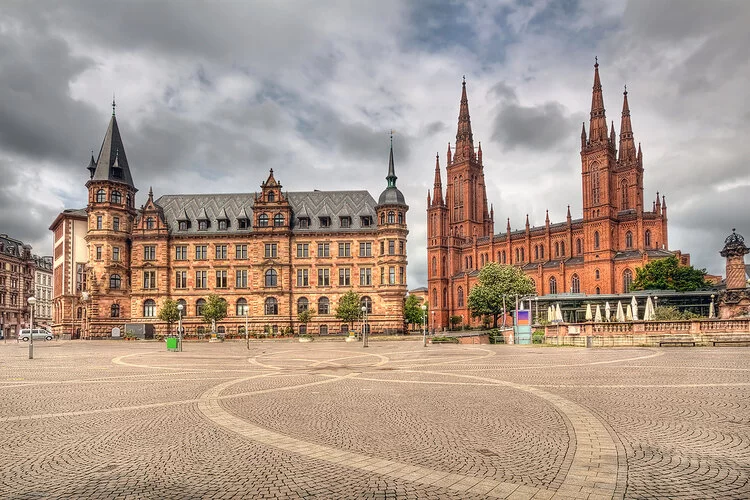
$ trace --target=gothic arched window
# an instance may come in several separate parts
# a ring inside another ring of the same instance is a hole
[[[573,274],[571,278],[571,289],[572,293],[580,293],[580,280],[577,274]]]
[[[597,249],[600,247],[600,239],[599,232],[597,231],[595,231],[594,236],[594,248]]]
[[[631,270],[627,269],[623,272],[623,293],[629,293],[632,285],[633,279],[633,275]]]
[[[600,201],[600,181],[599,177],[598,164],[594,163],[591,168],[591,184],[592,202],[597,205]]]
[[[629,249],[633,247],[633,239],[632,232],[628,231],[625,236],[625,247]]]
[[[457,292],[458,307],[460,308],[464,307],[464,292],[462,287],[458,287]]]
[[[579,237],[576,241],[576,254],[579,255],[582,253],[582,245],[581,240]]]
[[[628,189],[627,180],[622,180],[620,188],[621,190],[621,210],[625,210],[629,209]]]
[[[565,243],[564,241],[560,243],[560,252],[563,257],[565,256]]]
[[[447,289],[445,288],[443,288],[442,306],[443,308],[447,308]]]
[[[651,244],[651,234],[650,230],[646,230],[645,232],[644,239],[644,243],[646,248],[650,248]]]
[[[537,245],[536,244],[534,249],[535,253],[535,260],[538,260],[539,258],[539,246]]]
[[[596,269],[595,272],[595,279],[598,280],[600,279],[600,273],[599,269]]]
[[[560,253],[560,249],[559,242],[555,242],[555,257],[559,257]]]
[[[432,259],[432,274],[434,277],[437,273],[437,262],[436,257],[433,256]]]
[[[550,277],[549,282],[549,293],[552,294],[556,294],[557,292],[557,287],[556,278],[554,277]]]

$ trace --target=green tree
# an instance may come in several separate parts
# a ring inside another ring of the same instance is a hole
[[[493,328],[497,328],[498,319],[506,306],[508,311],[515,309],[515,297],[535,294],[535,288],[530,278],[525,275],[521,269],[514,266],[498,264],[494,261],[484,266],[479,273],[477,284],[470,291],[467,305],[473,316],[480,316],[487,315],[493,319]]]
[[[350,323],[350,328],[353,328],[353,323],[359,318],[361,313],[360,306],[360,298],[358,294],[352,291],[350,291],[341,296],[336,311],[336,317],[346,322]]]
[[[458,315],[452,315],[454,316],[450,316],[449,320],[451,325],[451,330],[455,330],[458,325],[460,325],[463,319],[462,316]]]
[[[227,316],[227,303],[225,299],[215,294],[211,294],[207,297],[205,306],[203,308],[202,313],[204,321],[212,324],[212,330],[215,326],[215,322],[219,322]]]
[[[410,295],[405,299],[404,306],[404,318],[407,324],[422,325],[424,321],[424,316],[423,311],[421,308],[422,304],[419,296],[415,295]],[[426,301],[424,305],[427,305]],[[428,315],[429,311],[427,311]]]
[[[636,269],[636,276],[631,287],[636,290],[674,290],[682,292],[708,288],[710,285],[705,278],[706,273],[705,269],[696,269],[691,266],[681,265],[676,256],[670,257],[649,262],[643,267]]]
[[[316,313],[316,309],[308,308],[298,313],[298,320],[306,326],[312,320]]]
[[[168,331],[171,335],[171,325],[179,320],[179,311],[177,307],[178,303],[176,301],[169,298],[166,298],[163,302],[161,307],[158,313],[158,318],[162,321],[166,322],[168,326]]]

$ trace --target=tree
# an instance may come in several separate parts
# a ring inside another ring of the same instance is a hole
[[[306,327],[308,323],[312,320],[316,312],[313,308],[308,308],[298,313],[298,320]]]
[[[202,311],[203,318],[206,323],[211,323],[213,328],[216,322],[220,321],[227,316],[227,303],[225,299],[215,294],[210,294],[207,298]]]
[[[454,316],[450,316],[449,321],[451,325],[451,330],[455,330],[458,325],[460,325],[463,319],[462,316],[458,315],[452,315]]]
[[[158,318],[162,321],[166,322],[168,326],[168,332],[171,332],[171,325],[179,320],[180,314],[179,315],[178,304],[176,301],[169,298],[166,298],[162,304],[158,314]]]
[[[360,308],[360,298],[358,294],[352,291],[349,291],[340,297],[336,312],[336,317],[346,322],[350,323],[350,328],[353,328],[353,324],[360,316],[361,311]]]
[[[423,325],[425,316],[421,308],[422,304],[419,296],[411,294],[404,300],[404,318],[406,323],[408,324]],[[427,305],[426,301],[424,305]]]
[[[705,280],[706,269],[696,269],[691,266],[681,265],[676,256],[670,257],[649,262],[643,267],[636,269],[636,277],[632,284],[632,290],[673,290],[681,292],[698,290],[708,288],[711,284]]]
[[[493,327],[497,328],[498,318],[507,309],[512,311],[515,307],[515,297],[535,294],[535,288],[530,278],[525,275],[521,269],[514,266],[499,264],[495,262],[490,262],[482,268],[479,274],[477,283],[470,291],[467,305],[473,316],[480,316],[487,315],[493,319]]]

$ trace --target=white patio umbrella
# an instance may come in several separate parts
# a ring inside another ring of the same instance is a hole
[[[638,321],[638,304],[636,299],[635,296],[632,296],[631,303],[632,313],[632,317],[633,321]]]
[[[616,321],[620,322],[624,322],[625,320],[625,316],[623,308],[622,303],[621,301],[618,301],[617,309],[616,314]]]
[[[559,303],[556,305],[555,318],[557,321],[562,322],[563,320],[563,318],[561,310]]]
[[[715,308],[713,300],[712,301],[710,304],[709,311],[709,318],[715,318]]]
[[[586,308],[585,319],[587,321],[591,321],[593,318],[591,304],[589,303]]]
[[[608,302],[605,302],[605,317],[607,322],[609,322],[611,318],[611,311],[610,306]]]
[[[627,304],[625,316],[625,319],[628,321],[633,321],[633,317],[631,304]]]
[[[653,320],[654,314],[653,302],[652,301],[650,295],[647,299],[644,314],[644,320],[649,321]]]
[[[597,304],[596,309],[594,320],[597,323],[601,323],[602,321],[602,315],[601,311],[600,306],[601,305]]]
[[[550,306],[548,306],[547,313],[547,320],[548,322],[552,322],[553,318],[552,307]]]

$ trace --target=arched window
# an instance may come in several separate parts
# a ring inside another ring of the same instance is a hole
[[[580,280],[577,274],[573,274],[571,278],[571,287],[572,293],[580,293]]]
[[[437,273],[437,262],[436,257],[433,256],[432,261],[432,274],[434,277]]]
[[[258,218],[258,225],[261,227],[267,227],[268,225],[269,219],[267,214],[260,214]]]
[[[592,201],[594,204],[598,204],[600,200],[600,184],[599,179],[598,164],[594,163],[591,168],[591,185]]]
[[[244,316],[248,314],[249,312],[248,303],[246,299],[244,298],[239,298],[236,303],[236,315],[239,316]]]
[[[399,224],[403,224],[404,222],[404,217],[403,212],[398,212],[398,222]]]
[[[535,290],[536,288],[536,283],[535,279],[531,278],[529,278],[533,287],[534,287]]]
[[[110,315],[112,318],[116,318],[120,316],[120,305],[118,304],[112,304],[110,310]]]
[[[458,307],[460,308],[464,307],[464,292],[462,287],[458,287],[457,293]]]
[[[321,297],[318,301],[318,314],[323,315],[325,315],[330,314],[329,309],[329,299],[326,297]]]
[[[393,211],[389,211],[388,214],[388,223],[391,224],[395,222],[395,214]]]
[[[275,194],[273,191],[269,191],[268,194],[267,199],[268,197],[268,202],[274,202],[275,200]]]
[[[152,217],[148,217],[146,220],[146,228],[149,229],[154,229],[155,223],[153,218]]]
[[[525,252],[524,248],[521,248],[521,262],[524,262],[525,260]],[[544,256],[544,251],[543,246],[541,251],[542,255],[542,259]]]
[[[582,245],[581,240],[579,237],[576,241],[576,254],[579,255],[582,253]]]
[[[122,196],[119,190],[113,190],[111,193],[110,197],[110,201],[113,203],[121,204],[122,202]]]
[[[564,258],[565,254],[565,243],[564,241],[560,243],[561,256],[562,255]]]
[[[596,269],[595,272],[595,279],[598,280],[600,279],[600,273],[599,269]]]
[[[131,207],[132,207],[132,198],[130,194],[127,194],[126,197],[126,206]]]
[[[623,272],[623,293],[628,293],[630,292],[633,280],[633,275],[631,270],[627,269]]]
[[[284,226],[284,224],[285,220],[284,215],[279,213],[274,216],[274,226],[276,227],[280,227]]]
[[[432,301],[433,307],[437,308],[438,306],[438,299],[437,292],[436,288],[433,288],[432,295]]]
[[[555,242],[555,257],[559,257],[560,253],[560,249],[559,242]]]
[[[595,231],[594,236],[594,248],[597,249],[599,248],[600,244],[600,239],[599,232],[597,231]]]
[[[106,194],[104,189],[99,189],[96,193],[96,202],[101,203],[105,202],[106,200]]]
[[[303,297],[302,297],[298,299],[297,304],[297,312],[298,314],[308,310],[309,306],[309,302],[307,298]]]
[[[625,236],[625,247],[629,249],[633,247],[633,241],[632,232],[628,231]]]
[[[557,292],[557,287],[556,278],[554,277],[550,277],[549,282],[549,293],[552,294],[556,294]]]
[[[600,287],[597,286],[595,290],[595,294],[599,295],[600,293]]]
[[[384,225],[385,223],[385,212],[381,213],[380,220],[381,225]]]
[[[442,306],[443,308],[447,308],[448,307],[447,302],[447,289],[445,288],[443,288],[442,301]]]
[[[442,267],[441,265],[442,276],[445,276],[446,274],[446,258],[444,255],[442,258]]]
[[[319,334],[322,335],[327,335],[328,333],[328,325],[321,325],[319,328]]]
[[[502,261],[505,265],[507,262],[507,255],[505,250],[503,250],[502,255]]]
[[[156,317],[156,304],[153,299],[149,299],[144,302],[143,309],[143,313],[144,317]]]
[[[177,302],[178,305],[182,305],[183,307],[182,312],[182,316],[186,316],[188,314],[187,303],[185,299],[178,299]]]
[[[620,187],[621,193],[621,210],[625,210],[629,209],[628,190],[627,180],[622,180]]]
[[[535,260],[538,260],[539,258],[539,246],[537,245],[536,244],[534,248],[535,256]]]
[[[278,315],[278,303],[277,299],[273,297],[270,297],[265,300],[265,315]]]
[[[516,248],[515,251],[515,261],[518,262],[519,262],[520,258],[520,252],[518,248]]]
[[[644,243],[646,248],[650,248],[651,244],[651,234],[650,230],[646,230],[645,232],[644,239]]]
[[[77,319],[82,319],[83,315],[83,309],[82,307],[78,307],[77,310]]]
[[[109,288],[112,289],[120,289],[121,287],[121,278],[119,274],[112,274],[110,277],[110,283]]]
[[[206,300],[201,298],[196,301],[196,316],[202,316],[203,314],[203,310],[206,304]]]
[[[275,269],[270,269],[265,272],[265,286],[268,287],[273,287],[277,286],[278,277]]]
[[[361,298],[360,303],[360,311],[362,307],[364,307],[367,314],[372,314],[373,309],[372,306],[372,301],[370,297],[366,296],[365,296]]]

